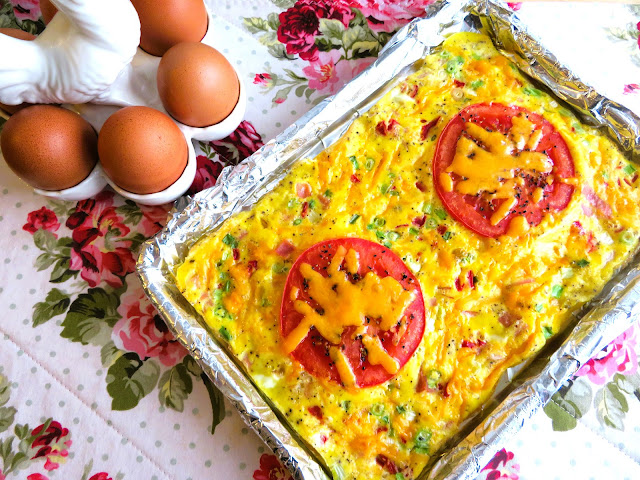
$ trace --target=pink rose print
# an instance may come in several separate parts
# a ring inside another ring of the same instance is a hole
[[[275,455],[263,454],[260,459],[260,468],[254,471],[253,476],[253,480],[292,480],[291,476],[286,469],[282,466]]]
[[[38,210],[30,212],[27,218],[27,223],[22,228],[33,235],[37,230],[42,229],[54,232],[58,230],[60,226],[60,224],[56,215],[53,211],[43,206],[43,207]]]
[[[158,357],[162,364],[169,367],[173,366],[181,360],[187,353],[186,349],[178,342],[174,338],[163,321],[147,298],[139,282],[133,280],[127,291],[120,297],[120,305],[117,310],[121,317],[113,328],[112,338],[117,348],[137,353],[141,359],[149,357]]]
[[[210,159],[202,154],[197,157],[197,168],[195,177],[193,182],[187,193],[191,195],[208,188],[215,186],[218,178],[224,166],[220,162]]]
[[[608,382],[615,373],[620,373],[624,375],[630,375],[635,373],[638,368],[638,361],[635,348],[637,341],[637,335],[638,325],[636,324],[619,336],[599,353],[596,357],[591,359],[578,370],[576,377],[585,376],[593,383],[599,385],[603,385]]]
[[[270,74],[268,73],[259,73],[255,75],[253,83],[259,85],[263,86],[268,87],[272,84],[272,78]]]
[[[138,205],[143,215],[138,226],[141,233],[149,238],[154,235],[162,229],[166,223],[168,212],[172,205],[147,206],[143,205]]]
[[[211,147],[228,163],[235,165],[251,155],[257,150],[264,145],[261,135],[257,132],[254,126],[249,121],[243,121],[234,132],[224,139],[210,142]]]
[[[135,265],[133,255],[130,249],[131,241],[123,239],[131,231],[123,222],[123,218],[117,215],[113,202],[114,193],[110,191],[102,191],[94,198],[78,202],[74,213],[70,215],[66,222],[66,226],[73,230],[72,235],[73,241],[70,266],[71,270],[80,270],[82,278],[88,282],[89,286],[94,287],[102,281],[115,288],[120,287],[125,276],[134,271]]]
[[[45,476],[39,473],[35,473],[28,476],[27,475],[27,480],[49,480],[48,477]],[[5,477],[0,475],[0,480],[4,480]]]
[[[518,480],[520,467],[514,460],[514,453],[503,449],[498,451],[491,461],[483,468],[477,480]]]
[[[382,31],[389,32],[394,31],[408,23],[412,19],[424,15],[425,11],[425,7],[434,2],[434,0],[399,0],[395,1],[381,0],[350,0],[348,5],[360,9],[368,21],[370,28],[377,33]]]
[[[110,477],[108,473],[104,472],[100,472],[100,473],[95,474],[88,479],[91,480],[113,480],[112,477]]]
[[[510,3],[508,2],[507,4],[511,9],[515,11],[519,11],[522,5],[522,2]]]
[[[640,91],[640,85],[638,84],[629,84],[625,85],[623,90],[623,94],[629,94],[636,93],[639,89]]]
[[[309,66],[303,68],[303,72],[309,80],[309,87],[316,90],[323,91],[328,94],[336,93],[346,82],[350,80],[363,70],[376,59],[372,58],[362,59],[356,63],[343,60],[340,50],[332,50],[328,52],[320,52],[316,61],[310,62]]]
[[[319,1],[313,0],[298,0],[292,7],[279,14],[280,25],[277,31],[277,39],[285,45],[287,53],[291,55],[299,55],[300,59],[311,61],[316,60],[319,51],[315,44],[315,37],[319,33],[320,18],[335,19],[340,20],[344,26],[348,26],[350,20],[355,16],[347,4],[339,0],[323,0]]]
[[[15,15],[17,19],[21,21],[26,20],[31,20],[35,21],[39,19],[41,14],[39,4],[39,0],[10,0],[13,5],[13,10]]]
[[[287,99],[280,97],[274,99],[274,103],[278,104],[282,104]]]
[[[59,464],[64,462],[68,454],[68,448],[72,443],[69,430],[62,427],[60,423],[56,421],[52,421],[44,430],[45,424],[41,424],[30,433],[35,437],[31,445],[32,449],[37,450],[32,459],[43,458],[47,458],[44,467],[48,472],[59,468]]]

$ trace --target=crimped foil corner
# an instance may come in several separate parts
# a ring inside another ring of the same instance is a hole
[[[321,102],[286,130],[236,167],[224,169],[215,187],[177,201],[168,225],[157,235],[143,244],[137,266],[145,290],[172,332],[185,346],[218,388],[238,410],[246,423],[263,439],[297,480],[324,480],[330,477],[326,468],[278,416],[249,379],[200,321],[199,316],[178,291],[173,276],[174,269],[185,258],[190,247],[201,237],[212,231],[233,213],[249,208],[282,179],[291,165],[300,158],[313,156],[340,138],[352,121],[369,108],[422,58],[430,53],[452,32],[481,30],[490,36],[500,51],[537,82],[574,109],[584,122],[601,127],[632,160],[640,160],[640,119],[628,109],[606,98],[584,84],[536,39],[529,34],[517,15],[500,2],[489,0],[452,0],[437,2],[427,7],[424,18],[414,20],[398,32],[382,51],[374,64],[346,85],[338,94]],[[457,438],[454,445],[441,453],[418,478],[434,480],[473,478],[510,436],[535,414],[582,364],[632,324],[640,311],[640,269],[637,255],[628,267],[619,273],[587,311],[583,312],[561,346],[537,358],[520,373],[510,385],[493,399],[484,418],[477,417],[466,437]]]

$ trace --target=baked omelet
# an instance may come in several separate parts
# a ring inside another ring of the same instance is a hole
[[[570,322],[573,313],[594,297],[637,247],[640,204],[637,170],[601,132],[581,124],[571,112],[534,86],[482,34],[460,33],[447,38],[439,52],[425,58],[418,71],[401,82],[349,128],[340,140],[314,158],[299,161],[276,187],[249,210],[232,216],[215,231],[198,242],[175,273],[179,289],[244,366],[248,374],[285,417],[293,429],[318,453],[335,479],[414,479],[437,451],[491,395],[505,370],[531,357]]]

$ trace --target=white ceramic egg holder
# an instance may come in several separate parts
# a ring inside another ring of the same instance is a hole
[[[0,102],[7,104],[27,103],[61,103],[65,107],[80,114],[99,132],[108,117],[120,108],[128,106],[147,106],[167,114],[158,95],[156,76],[161,57],[152,56],[139,48],[140,26],[138,15],[129,0],[111,0],[105,3],[93,0],[52,0],[59,11],[36,40],[29,42],[0,35],[0,49],[5,60],[0,59]],[[103,171],[99,162],[87,178],[73,187],[58,191],[34,189],[37,194],[69,201],[83,200],[93,196],[109,185],[122,196],[141,204],[156,205],[172,202],[186,192],[194,180],[196,172],[196,156],[192,140],[210,141],[222,139],[231,134],[242,121],[246,108],[246,94],[242,79],[238,76],[240,89],[238,102],[233,110],[223,121],[208,127],[198,128],[185,125],[173,119],[185,137],[188,148],[188,162],[181,176],[165,190],[149,194],[136,194],[120,188]],[[207,8],[209,18],[207,31],[201,42],[214,47],[211,14]],[[82,65],[80,73],[72,67]]]

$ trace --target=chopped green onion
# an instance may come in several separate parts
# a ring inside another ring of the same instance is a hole
[[[475,90],[476,90],[484,85],[486,83],[482,80],[476,80],[472,82],[471,81],[470,87]]]
[[[366,228],[368,229],[366,230],[375,230],[376,228],[376,227],[373,223],[369,223],[371,224],[368,224]]]
[[[574,271],[572,268],[568,267],[566,268],[561,269],[562,277],[564,279],[569,279],[573,277],[575,272]]]
[[[372,223],[377,227],[382,227],[386,224],[386,220],[384,218],[376,217],[375,216]]]
[[[380,240],[385,240],[386,236],[384,232],[376,231],[376,237]]]
[[[293,221],[293,225],[298,226],[296,225],[300,225],[302,223],[302,219],[301,218],[297,218]]]
[[[387,194],[389,190],[391,187],[391,185],[386,183],[382,183],[384,184],[380,185],[379,189],[382,194]]]
[[[340,405],[343,410],[348,413],[351,404],[350,400],[345,400],[341,402]]]
[[[229,313],[226,309],[222,304],[219,304],[215,306],[214,311],[214,315],[224,318],[229,318],[231,317]]]
[[[543,326],[542,329],[545,339],[549,339],[553,334],[552,328],[547,326]]]
[[[405,406],[403,405],[397,405],[396,408],[397,413],[402,414],[406,412],[407,411]]]
[[[394,231],[391,231],[387,233],[387,238],[392,241],[396,241],[400,238],[400,234],[399,233]]]
[[[355,170],[358,170],[359,168],[359,164],[355,156],[350,156],[349,159],[353,165]]]
[[[372,170],[375,165],[375,160],[371,158],[367,158],[365,165],[366,170],[370,171],[371,170]]]
[[[398,191],[396,190],[392,190],[388,193],[390,193],[390,195],[394,196],[398,196],[400,195]]]
[[[431,218],[425,222],[425,228],[429,229],[433,229],[437,227],[438,225],[437,221],[435,219]]]
[[[232,284],[231,280],[226,280],[223,285],[222,291],[226,293],[228,293],[232,288]]]
[[[444,58],[449,58],[451,55],[450,51],[444,50],[439,54]]]
[[[571,111],[563,107],[561,107],[558,109],[558,113],[566,117],[570,117],[572,115]]]
[[[588,260],[584,259],[580,259],[572,263],[581,268],[583,268],[589,265],[590,263]]]
[[[602,177],[606,180],[610,179],[609,178],[609,176],[608,172],[604,171],[602,173]]]
[[[238,242],[236,238],[232,235],[229,233],[223,238],[222,242],[232,248],[237,248],[238,244]]]
[[[349,224],[354,224],[360,217],[360,215],[358,214],[353,214],[349,221]]]
[[[334,480],[344,480],[346,476],[344,470],[341,465],[342,464],[336,463],[332,465],[330,469]]]
[[[474,60],[482,60],[483,58],[482,56],[475,52],[474,51],[471,55]]]
[[[432,208],[433,208],[431,204],[425,203],[422,209],[423,212],[429,214],[433,213],[432,212]]]
[[[283,264],[277,263],[272,266],[272,271],[275,273],[286,273],[289,271],[289,267]]]
[[[438,208],[436,208],[434,212],[434,213],[439,219],[444,220],[447,218],[447,214],[444,209]]]
[[[226,261],[229,258],[230,254],[229,250],[225,250],[222,255],[221,259],[222,261]]]
[[[231,336],[231,335],[227,329],[227,328],[223,326],[219,330],[219,332],[224,339],[228,341],[230,341],[232,337]]]
[[[447,241],[453,236],[452,232],[448,231],[446,231],[442,236],[445,241]]]
[[[536,97],[540,97],[542,94],[543,93],[539,90],[533,87],[532,87],[527,86],[522,89],[525,94]]]
[[[409,228],[409,233],[415,235],[417,235],[419,232],[419,230],[413,226]]]
[[[631,164],[628,164],[624,167],[623,171],[628,175],[632,175],[635,171],[636,173],[636,168]]]
[[[314,209],[316,207],[317,203],[315,199],[311,199],[308,203],[308,205],[310,209]]]
[[[554,285],[551,290],[551,296],[554,298],[558,299],[562,296],[564,289],[562,286],[558,285]]]
[[[427,384],[430,389],[436,389],[438,385],[438,383],[442,375],[438,370],[431,370],[427,378]]]
[[[432,434],[430,430],[424,429],[417,432],[414,438],[414,442],[415,446],[412,450],[422,454],[428,454],[429,450],[429,444]]]
[[[620,242],[628,246],[635,244],[636,238],[633,232],[629,230],[626,230],[620,237]]]
[[[213,295],[213,299],[216,304],[221,302],[222,300],[222,290],[220,289],[215,289]]]
[[[328,198],[331,198],[333,194],[333,192],[329,189],[328,189],[324,192],[324,196]]]
[[[380,418],[381,423],[388,425],[389,423],[389,416],[387,415],[385,415],[381,417]]]
[[[370,409],[370,413],[375,416],[382,416],[384,413],[384,405],[380,403],[375,403]]]
[[[287,205],[289,209],[296,207],[298,202],[294,199],[290,199]]]
[[[453,58],[446,62],[445,69],[449,74],[454,75],[459,73],[461,67],[464,62],[464,58],[460,56],[456,56],[458,57]]]
[[[261,307],[267,307],[271,305],[270,301],[266,298],[263,298],[261,302]]]
[[[395,474],[395,480],[406,480],[403,474],[399,472]]]
[[[541,313],[543,311],[544,307],[544,305],[542,304],[538,304],[535,306],[535,310],[539,313]]]
[[[383,243],[384,246],[388,248],[391,248],[392,246],[391,242],[390,242],[387,240],[386,239]]]

